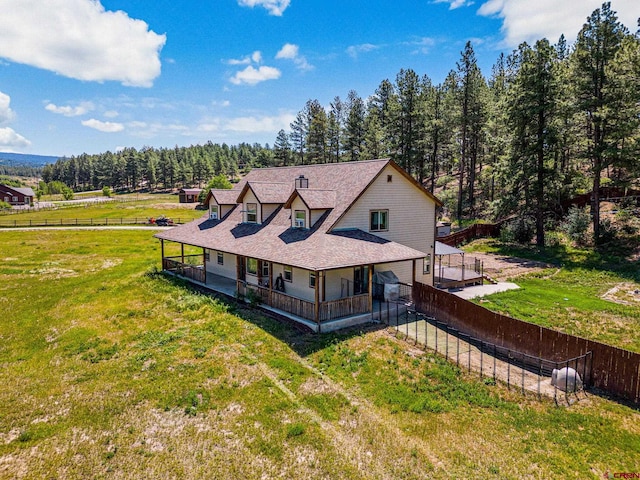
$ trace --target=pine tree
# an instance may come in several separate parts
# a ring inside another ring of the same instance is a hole
[[[619,147],[615,134],[616,126],[613,109],[618,108],[623,101],[621,97],[624,93],[612,87],[611,83],[612,63],[621,47],[624,39],[628,33],[626,28],[619,22],[608,1],[593,12],[579,32],[572,57],[574,82],[578,109],[582,118],[586,140],[585,157],[589,160],[593,177],[593,197],[592,210],[594,237],[596,243],[600,242],[600,187],[603,171],[616,162]]]

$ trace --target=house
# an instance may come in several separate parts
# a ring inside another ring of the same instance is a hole
[[[414,281],[433,285],[436,208],[442,204],[393,161],[384,159],[357,162],[254,169],[231,190],[211,190],[207,195],[208,214],[202,218],[154,235],[161,240],[163,269],[190,279],[214,290],[259,299],[265,308],[271,308],[320,332],[373,319],[375,296],[382,300],[409,294]],[[390,278],[381,272],[393,272],[399,283],[392,286],[373,283],[375,278]],[[185,255],[185,245],[201,248],[203,252],[193,256]],[[175,244],[180,244],[180,255],[164,255],[169,247],[176,249]]]
[[[0,200],[8,203],[12,205],[32,205],[35,195],[32,189],[28,187],[15,187],[0,184]]]
[[[179,190],[179,203],[194,203],[198,202],[198,198],[203,189],[194,188],[188,189],[190,188],[183,188]]]

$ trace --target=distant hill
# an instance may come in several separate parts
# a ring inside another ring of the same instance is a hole
[[[0,165],[11,166],[13,167],[18,166],[41,167],[48,163],[54,163],[61,157],[37,155],[1,152],[0,152]]]

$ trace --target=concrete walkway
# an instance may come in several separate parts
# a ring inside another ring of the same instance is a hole
[[[496,284],[487,284],[474,286],[470,286],[458,289],[450,289],[448,292],[465,299],[470,299],[480,297],[514,289],[518,289],[520,288],[517,284],[509,282],[499,282]]]

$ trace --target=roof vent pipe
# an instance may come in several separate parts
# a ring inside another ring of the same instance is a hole
[[[309,188],[309,180],[302,175],[299,176],[299,177],[295,179],[295,188],[298,189],[305,188]]]

